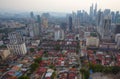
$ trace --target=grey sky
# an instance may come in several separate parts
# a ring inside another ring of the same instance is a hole
[[[114,10],[120,10],[120,0],[0,0],[0,10],[6,10],[4,11],[8,10],[23,11],[49,11],[64,12],[69,12],[79,10],[85,9],[83,10],[89,11],[89,8],[92,3],[96,3],[98,4],[98,8],[102,8],[103,9],[108,8]]]

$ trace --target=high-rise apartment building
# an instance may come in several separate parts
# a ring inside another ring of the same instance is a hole
[[[12,53],[10,54],[17,55],[23,55],[27,53],[27,51],[25,43],[23,39],[23,38],[20,33],[16,32],[13,32],[8,35],[9,37],[10,42],[7,46],[8,50]]]
[[[59,27],[61,26],[57,25],[55,26],[54,35],[54,40],[63,40],[64,38],[64,31]]]
[[[24,41],[22,35],[18,32],[11,32],[13,33],[9,33],[8,36],[9,39],[11,44],[13,44],[20,43]]]

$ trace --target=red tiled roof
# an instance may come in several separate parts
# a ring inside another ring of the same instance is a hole
[[[44,73],[48,70],[46,68],[40,67],[37,72],[38,73]]]

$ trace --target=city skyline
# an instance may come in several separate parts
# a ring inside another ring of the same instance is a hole
[[[90,5],[91,7],[92,3],[95,4],[97,3],[98,7],[98,9],[102,9],[102,10],[106,9],[110,9],[114,11],[119,11],[120,7],[119,9],[120,5],[119,6],[120,1],[116,0],[118,1],[110,0],[112,1],[108,0],[104,0],[106,1],[100,0],[76,0],[78,1],[70,0],[0,0],[0,10],[3,11],[9,11],[7,12],[12,11],[47,11],[62,12],[69,12],[79,10],[83,10],[83,9],[87,11],[88,13],[90,9]]]

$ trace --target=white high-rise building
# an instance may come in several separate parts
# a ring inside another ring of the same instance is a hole
[[[111,15],[106,15],[103,20],[103,24],[101,34],[102,32],[102,38],[105,39],[110,39],[111,35]]]
[[[23,55],[27,53],[27,49],[25,43],[20,43],[18,44],[8,44],[7,47],[9,51],[10,49],[11,54],[16,55]]]
[[[13,32],[9,34],[8,35],[10,42],[7,46],[8,50],[12,53],[10,54],[17,55],[23,55],[27,53],[27,51],[25,43],[21,34],[17,32]]]
[[[64,38],[64,31],[59,27],[61,26],[57,25],[55,26],[54,35],[54,40],[63,40]]]

